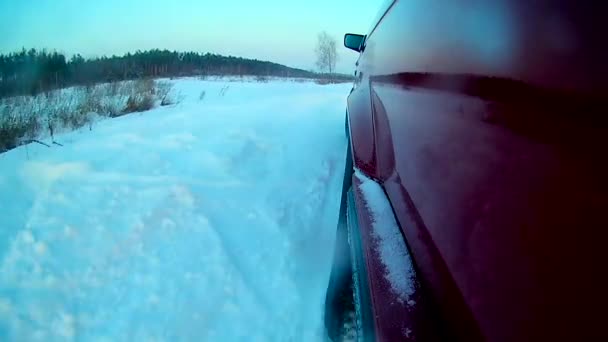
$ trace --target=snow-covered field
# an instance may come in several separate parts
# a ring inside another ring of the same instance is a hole
[[[344,116],[345,99],[351,84],[325,85],[274,80],[269,83],[206,81],[186,79],[177,81],[173,89],[182,95],[180,104],[98,122],[94,126],[55,137],[64,146],[29,144],[0,155],[0,340],[199,341],[324,341],[323,303],[331,265],[345,155]]]

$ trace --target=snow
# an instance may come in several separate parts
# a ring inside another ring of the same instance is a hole
[[[412,298],[415,292],[416,286],[414,268],[408,250],[406,246],[399,227],[396,221],[390,204],[381,186],[376,182],[366,176],[358,170],[355,170],[355,175],[361,182],[360,188],[365,204],[372,216],[372,236],[379,252],[381,261],[385,268],[385,272],[384,276],[391,286],[391,290],[398,296],[399,300],[409,305],[415,305],[415,301]]]
[[[175,81],[174,90],[182,101],[176,105],[101,121],[77,131],[54,137],[64,146],[29,144],[0,155],[0,340],[43,341],[65,340],[152,341],[194,340],[227,341],[324,341],[323,306],[332,260],[343,173],[346,142],[343,131],[345,98],[351,85],[320,85],[275,79],[265,83],[186,79]]]

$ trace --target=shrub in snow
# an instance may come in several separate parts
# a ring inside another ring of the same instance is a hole
[[[139,112],[151,109],[158,103],[165,105],[174,104],[180,100],[171,98],[171,83],[164,81],[155,81],[151,79],[128,81],[67,88],[48,92],[32,96],[19,96],[0,100],[0,153],[36,139],[49,136],[53,138],[59,132],[74,130],[87,125],[92,129],[92,124],[98,116],[114,117],[133,112]]]
[[[117,115],[117,116],[134,112],[140,112],[148,110],[154,107],[154,100],[151,94],[132,94],[128,99],[125,107],[121,114]]]
[[[331,80],[326,78],[317,78],[319,79],[315,79],[315,83],[321,85],[325,85],[335,83]]]
[[[3,113],[3,118],[0,122],[0,153],[16,147],[19,145],[22,138],[27,138],[28,132],[35,131],[40,124],[35,117],[21,118],[12,116],[8,117]]]
[[[155,89],[156,97],[160,99],[160,105],[163,106],[171,105],[176,103],[175,99],[171,96],[171,92],[172,84],[168,82],[164,81],[158,81],[157,80]]]
[[[139,112],[148,110],[153,108],[157,99],[161,105],[167,105],[175,103],[169,96],[171,88],[171,84],[165,81],[155,81],[151,79],[144,79],[131,82],[128,92],[130,92],[126,105],[121,114],[125,114],[133,112]]]

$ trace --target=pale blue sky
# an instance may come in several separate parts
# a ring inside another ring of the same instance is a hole
[[[67,54],[80,53],[86,56],[120,54],[130,51],[154,48],[218,53],[273,61],[292,66],[313,70],[315,61],[314,50],[317,32],[325,30],[339,41],[338,72],[352,73],[357,54],[342,47],[342,37],[345,32],[364,33],[370,28],[383,0],[309,0],[305,1],[273,0],[248,1],[244,0],[219,0],[215,1],[189,0],[0,0],[0,52],[4,53],[18,50],[22,47],[56,49]]]

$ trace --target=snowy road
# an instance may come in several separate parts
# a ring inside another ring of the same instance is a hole
[[[96,126],[57,137],[64,147],[23,146],[0,156],[0,340],[215,341],[323,341],[323,302],[330,269],[346,143],[344,135],[344,105],[350,84],[332,85],[278,81],[267,83],[245,83],[181,80],[174,87],[185,96],[180,104],[100,122]]]

